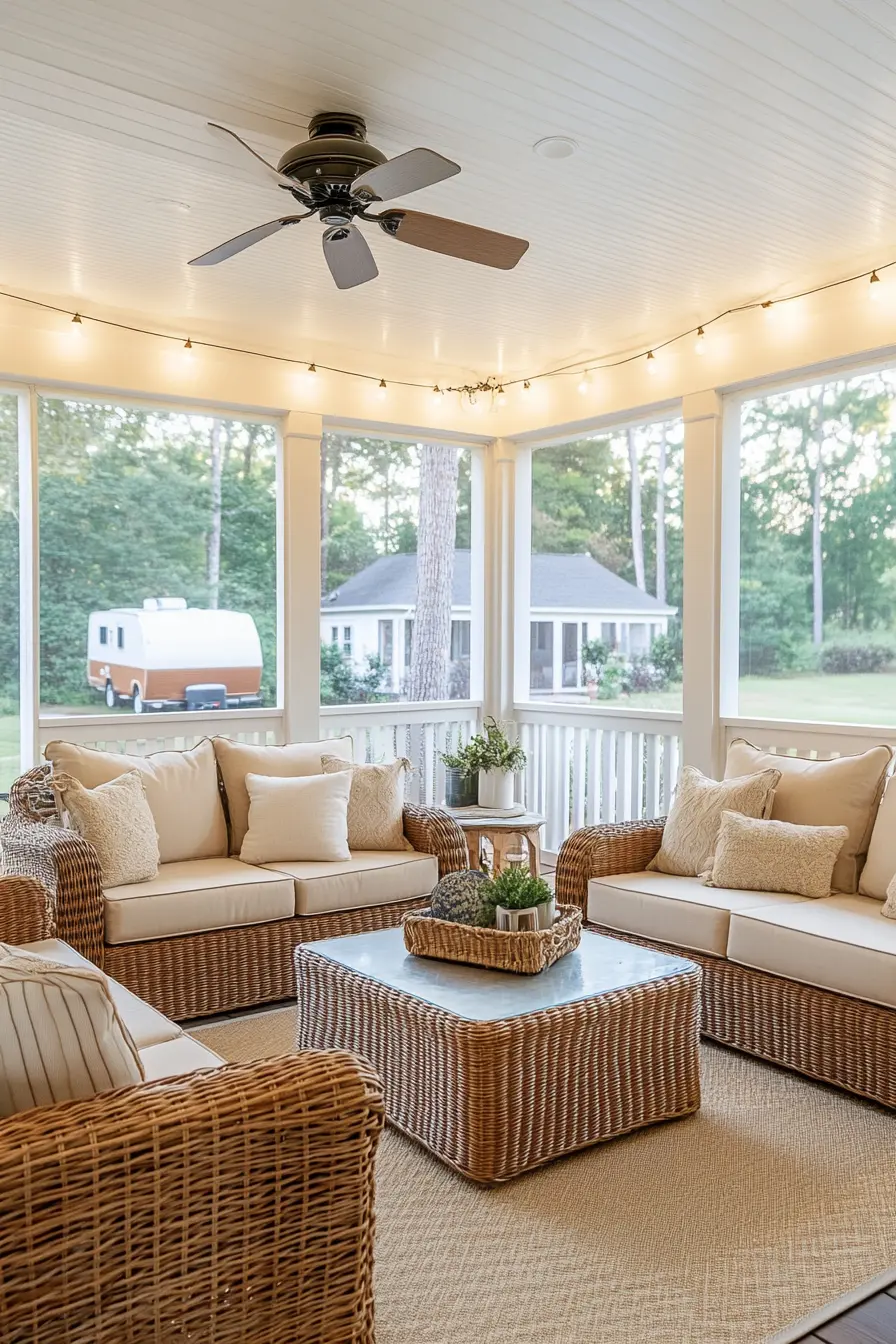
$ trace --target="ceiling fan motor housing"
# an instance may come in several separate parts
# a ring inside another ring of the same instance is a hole
[[[350,113],[319,113],[312,118],[309,127],[309,139],[289,149],[279,161],[278,171],[306,186],[313,192],[315,188],[339,185],[349,186],[357,176],[386,162],[386,155],[366,141],[366,123],[361,116]]]

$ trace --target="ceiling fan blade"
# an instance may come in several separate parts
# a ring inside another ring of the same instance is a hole
[[[353,183],[351,189],[353,195],[388,201],[444,180],[460,172],[460,165],[426,148],[416,148],[392,159],[359,176]]]
[[[323,250],[326,261],[337,287],[341,289],[348,289],[375,279],[379,272],[367,241],[357,229],[351,226],[340,226],[328,230],[323,236]]]
[[[522,239],[418,211],[389,211],[378,220],[386,231],[400,241],[434,252],[501,269],[511,269],[515,267],[529,247],[529,243]]]
[[[285,217],[274,220],[238,235],[215,248],[191,260],[189,265],[215,265],[254,245],[285,227],[296,223],[309,216],[303,215]]]
[[[269,163],[238,135],[222,125],[215,123],[207,123],[210,130],[222,141],[226,139],[230,148],[234,141],[249,153],[252,157],[257,173],[270,183],[271,181],[290,190],[297,190],[299,185],[283,174],[275,167]]]

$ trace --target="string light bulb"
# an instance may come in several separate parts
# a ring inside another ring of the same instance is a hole
[[[313,375],[317,373],[316,365],[314,363],[310,363],[307,368],[307,373],[311,374]]]
[[[881,283],[880,278],[876,270],[873,270],[869,279],[869,298],[873,301],[877,301],[881,293],[880,285]]]
[[[761,303],[761,308],[767,317],[771,314],[773,307],[773,301],[767,300]]]
[[[528,380],[524,380],[522,387],[523,392],[527,392],[531,390],[531,382]]]
[[[385,400],[387,395],[388,388],[385,379],[381,378],[378,385],[378,392],[377,394],[380,400]]]
[[[704,327],[702,325],[697,328],[696,339],[694,348],[696,354],[700,355],[704,353],[706,347]]]
[[[184,343],[184,349],[188,351],[193,350],[192,340],[188,337]]]
[[[496,390],[496,404],[500,407],[506,406],[507,398],[503,385],[499,384]]]
[[[588,393],[592,386],[592,380],[590,372],[586,370],[583,374],[578,385],[578,390],[580,394],[584,395]]]
[[[77,311],[73,316],[71,320],[73,324],[82,325],[82,319],[79,313]]]
[[[656,371],[656,358],[653,351],[649,350],[646,355],[647,369],[650,374],[654,374]]]

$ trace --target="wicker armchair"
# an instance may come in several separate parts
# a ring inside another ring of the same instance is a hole
[[[688,958],[702,966],[702,1033],[735,1048],[873,1100],[896,1109],[896,1010],[744,966],[723,957],[648,939],[591,923],[592,931]],[[560,848],[556,873],[557,901],[579,906],[587,917],[588,882],[593,878],[643,871],[660,848],[665,819],[586,827],[572,834]]]
[[[307,1053],[116,1090],[82,1101],[42,1107],[0,1121],[0,1339],[15,1344],[145,1344],[188,1339],[220,1344],[373,1344],[373,1160],[384,1118],[380,1085],[369,1067],[341,1051]],[[45,890],[33,879],[0,878],[0,939],[23,944],[54,935],[52,908]]]
[[[164,1014],[175,1019],[195,1018],[295,996],[294,948],[298,943],[399,925],[404,912],[426,902],[414,900],[154,940],[112,945],[104,942],[104,900],[99,865],[93,849],[83,838],[55,824],[56,803],[48,784],[50,766],[40,766],[19,778],[11,787],[9,816],[0,824],[5,872],[35,878],[49,891],[57,935]],[[468,867],[468,853],[463,832],[451,816],[440,809],[408,804],[404,810],[404,833],[414,849],[437,856],[440,875]]]

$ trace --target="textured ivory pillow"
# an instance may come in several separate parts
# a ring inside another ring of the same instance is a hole
[[[881,912],[887,917],[896,919],[896,875],[889,883],[886,894],[886,898]]]
[[[739,738],[729,747],[725,775],[729,778],[771,768],[780,769],[781,779],[776,791],[771,815],[773,819],[801,825],[824,826],[846,825],[850,833],[834,868],[833,889],[855,894],[893,752],[889,746],[877,746],[862,754],[821,761],[775,755],[761,750]]]
[[[143,757],[107,752],[58,741],[50,742],[45,749],[45,758],[52,763],[54,771],[72,776],[90,790],[108,782],[129,771],[139,770],[146,792],[146,798],[153,816],[159,841],[160,861],[164,864],[193,859],[225,856],[227,852],[226,821],[218,787],[214,748],[206,738],[187,751],[166,750]]]
[[[145,1074],[135,1045],[115,1008],[103,973],[91,968],[66,966],[0,942],[0,1116],[66,1100],[87,1097],[103,1091],[141,1082]]]
[[[335,756],[323,755],[322,762],[323,773],[351,772],[351,784],[348,808],[348,842],[350,850],[409,850],[413,848],[403,833],[403,817],[405,774],[411,767],[410,761],[404,757],[388,764],[353,764]]]
[[[310,775],[302,777],[270,777],[250,773],[245,778],[249,799],[249,824],[239,856],[243,862],[258,864],[281,861],[338,861],[351,859],[348,843],[348,805],[352,777],[348,773]]]
[[[51,781],[74,830],[90,842],[97,854],[104,888],[111,888],[152,879],[157,875],[159,863],[159,843],[153,816],[147,801],[143,781],[139,772],[133,770],[90,790],[73,777],[63,774],[53,776]]]
[[[779,775],[777,770],[769,769],[758,774],[720,782],[707,777],[694,767],[683,767],[673,803],[665,825],[660,850],[648,866],[652,870],[683,876],[696,876],[705,870],[711,861],[723,811],[732,810],[752,817],[763,818],[769,816]]]
[[[353,743],[351,737],[279,746],[262,746],[240,743],[221,737],[214,737],[213,744],[227,799],[230,824],[230,853],[239,855],[248,828],[249,800],[246,778],[249,773],[270,777],[304,777],[322,774],[321,758],[324,752],[351,761],[353,754]]]
[[[722,817],[712,867],[707,878],[707,885],[724,888],[790,893],[805,897],[822,898],[830,895],[833,870],[840,851],[849,834],[847,826],[809,826],[747,817],[732,811],[724,811]]]
[[[874,820],[865,864],[862,871],[858,889],[861,894],[885,901],[888,895],[888,889],[896,875],[896,784],[891,776],[888,782]]]

